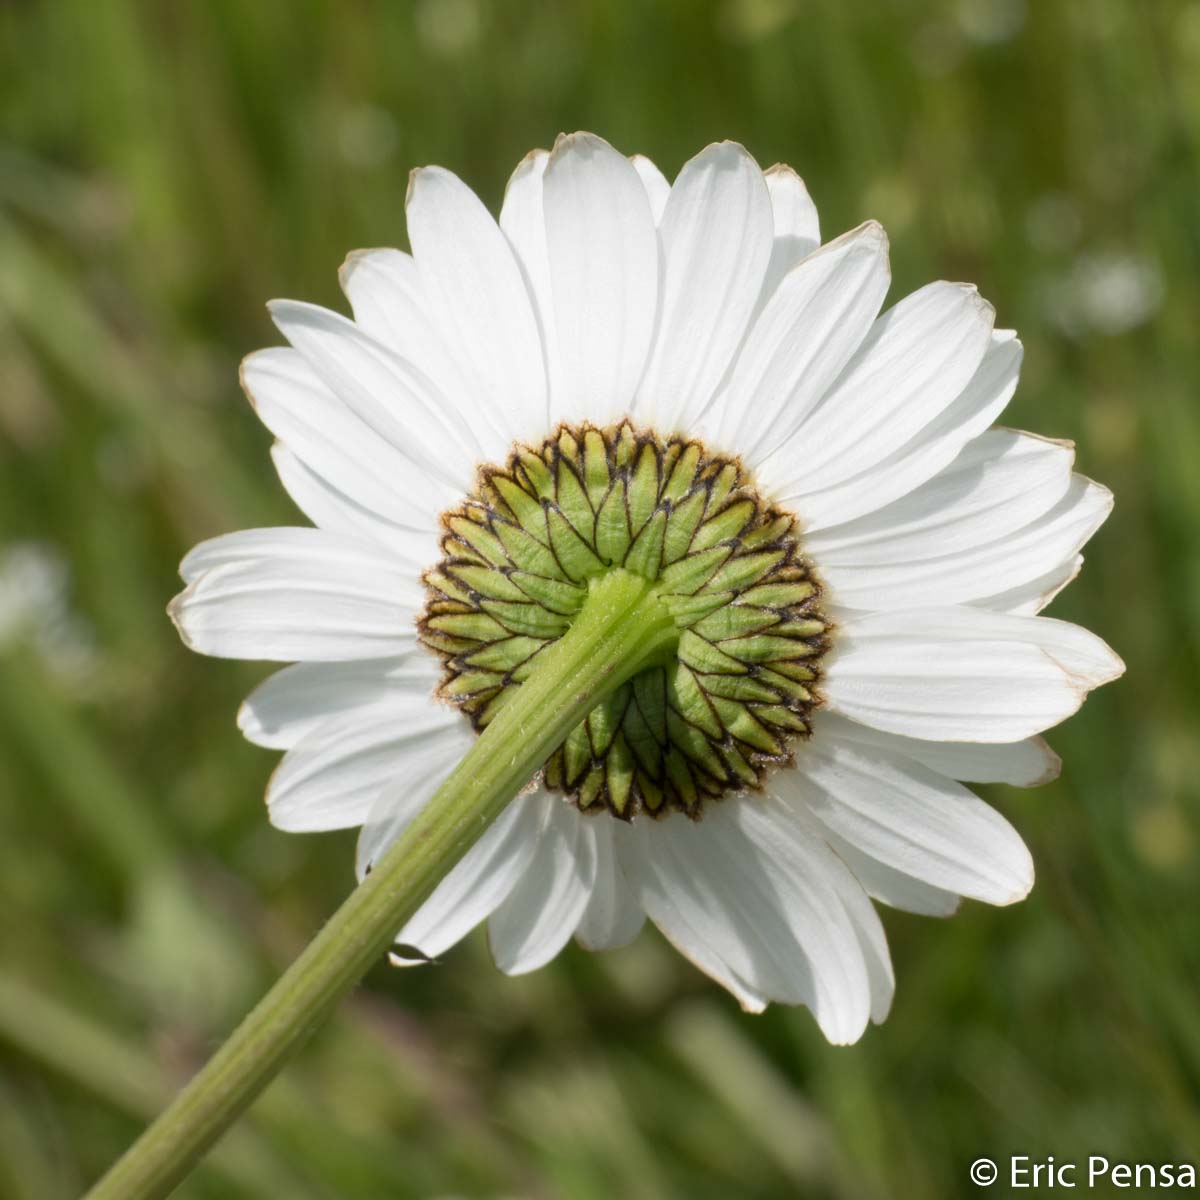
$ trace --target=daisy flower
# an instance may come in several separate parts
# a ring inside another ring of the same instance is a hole
[[[270,432],[280,480],[313,527],[246,530],[203,543],[186,556],[172,614],[188,646],[210,655],[292,662],[247,698],[238,721],[250,741],[286,752],[267,789],[270,820],[289,832],[361,826],[357,870],[365,875],[611,580],[639,576],[673,625],[670,647],[606,694],[546,755],[535,775],[398,933],[395,963],[438,957],[485,919],[495,963],[511,975],[543,966],[572,938],[597,951],[631,942],[647,916],[686,957],[756,1012],[770,1001],[808,1005],[831,1042],[851,1043],[890,1009],[894,975],[874,902],[944,917],[966,897],[1001,906],[1025,897],[1034,881],[1031,857],[1015,829],[965,784],[1037,785],[1057,776],[1060,761],[1039,735],[1124,669],[1112,650],[1083,628],[1037,615],[1080,569],[1080,549],[1111,511],[1111,493],[1074,472],[1071,444],[993,426],[1016,388],[1023,349],[972,286],[937,281],[883,309],[889,285],[888,240],[874,221],[821,245],[816,211],[799,176],[783,165],[764,172],[738,144],[708,146],[669,183],[648,159],[624,157],[599,137],[576,133],[526,157],[511,176],[498,223],[464,182],[437,166],[414,172],[406,204],[411,255],[391,248],[351,253],[340,275],[354,318],[290,300],[269,307],[289,345],[248,357],[242,384]]]

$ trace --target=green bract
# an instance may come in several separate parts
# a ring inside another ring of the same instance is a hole
[[[420,636],[445,659],[441,696],[459,705],[481,730],[514,695],[542,650],[567,631],[594,581],[618,567],[651,580],[680,631],[675,661],[643,670],[594,709],[543,766],[544,783],[569,795],[583,810],[603,806],[621,817],[676,808],[696,816],[705,799],[759,783],[766,765],[789,760],[789,742],[807,735],[829,629],[820,609],[821,591],[800,551],[793,517],[765,504],[745,483],[738,463],[709,453],[696,441],[658,438],[625,423],[610,429],[563,427],[538,449],[517,448],[504,467],[484,467],[476,493],[444,517],[443,561],[425,577],[430,592]]]

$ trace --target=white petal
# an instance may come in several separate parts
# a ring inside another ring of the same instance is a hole
[[[424,558],[413,552],[406,543],[394,548],[383,548],[365,538],[301,526],[297,527],[271,527],[241,530],[211,538],[197,544],[182,560],[179,569],[181,577],[186,583],[194,582],[203,574],[219,567],[265,559],[286,560],[292,557],[327,562],[333,571],[343,562],[354,566],[379,564],[386,570],[403,569],[417,576],[428,564]],[[403,590],[411,598],[419,594],[420,581],[416,579]],[[419,547],[421,542],[414,540],[412,547]]]
[[[269,532],[252,530],[199,545],[185,560],[183,568],[193,573],[201,563],[223,563],[199,573],[167,609],[186,644],[199,652],[224,657],[286,661],[338,661],[404,654],[416,641],[415,617],[423,598],[420,579],[374,545],[311,529],[271,530],[274,539],[255,539],[254,535]]]
[[[781,871],[777,884],[781,900],[799,941],[812,962],[818,989],[816,1015],[829,1041],[844,1044],[858,1040],[869,1017],[880,1023],[889,1011],[894,990],[894,977],[884,931],[866,893],[842,860],[830,848],[819,826],[806,815],[769,794],[759,804],[747,797],[736,814],[765,861],[777,860]],[[840,923],[843,915],[854,935],[849,939]]]
[[[822,826],[824,836],[873,899],[899,910],[932,917],[949,917],[959,909],[961,897],[955,893],[933,886],[882,863],[840,837],[826,826]]]
[[[1040,735],[1011,743],[939,742],[906,737],[870,728],[829,711],[821,711],[814,720],[814,738],[827,732],[839,740],[848,740],[904,754],[943,775],[962,782],[1001,783],[1019,787],[1038,787],[1057,778],[1061,770],[1061,760]]]
[[[802,497],[851,478],[882,461],[903,446],[953,403],[978,369],[990,340],[995,312],[972,286],[937,282],[912,293],[881,316],[837,382],[791,438],[784,441],[759,470],[766,485],[795,500],[803,516]]]
[[[778,164],[765,171],[764,176],[772,206],[774,237],[772,251],[763,287],[764,298],[768,298],[786,274],[799,262],[817,249],[820,244],[820,230],[817,210],[802,179],[792,168],[783,164]]]
[[[470,385],[460,366],[455,351],[448,346],[430,312],[430,302],[423,289],[419,268],[413,258],[399,250],[386,248],[350,252],[338,274],[341,286],[353,309],[355,320],[365,331],[428,378],[464,426],[465,436],[477,442],[482,457],[491,461],[502,456],[508,447],[489,404],[482,403],[479,391]]]
[[[1072,483],[1070,447],[998,428],[969,443],[950,467],[906,497],[874,513],[809,535],[805,547],[819,565],[834,604],[863,609],[963,603],[993,592],[997,578],[1014,583],[1043,574],[1047,567],[1073,555],[1111,508],[1111,497]]]
[[[761,171],[743,148],[728,142],[709,147],[686,164],[673,186],[660,227],[664,260],[658,333],[636,407],[639,419],[656,427],[661,434],[688,430],[710,402],[740,343],[760,292],[772,245],[771,203]]]
[[[283,558],[292,554],[303,556],[322,551],[335,556],[344,544],[353,548],[360,543],[358,539],[348,541],[327,533],[306,527],[265,527],[241,530],[207,539],[194,546],[182,559],[179,566],[180,578],[187,584],[193,583],[205,573],[230,564],[252,561],[266,557]],[[375,553],[384,560],[391,556],[376,548]]]
[[[645,841],[644,867],[678,911],[682,911],[718,957],[765,998],[810,1006],[830,1041],[855,1041],[869,1017],[869,983],[857,935],[825,873],[844,868],[820,841],[806,838],[799,828],[788,838],[763,812],[770,800],[716,806],[698,823],[676,818],[660,822],[641,822]],[[649,902],[646,909],[657,925],[659,917]]]
[[[271,457],[283,487],[300,512],[318,528],[334,534],[339,533],[378,541],[386,547],[386,540],[377,536],[375,531],[388,529],[388,522],[368,510],[363,509],[325,482],[290,451],[284,443],[276,440],[271,447]],[[400,528],[392,524],[392,530]]]
[[[558,390],[558,347],[544,209],[544,176],[551,156],[547,150],[535,150],[526,155],[514,171],[507,184],[498,223],[514,251],[531,298],[542,345],[550,397]]]
[[[428,485],[437,497],[438,512],[446,509],[470,487],[479,453],[478,445],[464,435],[463,427],[428,378],[342,316],[316,306],[287,300],[270,302],[269,308],[276,325],[324,382],[373,431],[427,476]]]
[[[845,480],[804,494],[791,503],[809,532],[844,522],[879,509],[916,488],[952,462],[963,446],[994,422],[1010,401],[1018,382],[1023,348],[1012,331],[994,331],[981,364],[958,397],[906,444],[875,465]],[[798,462],[789,487],[804,488],[802,462]]]
[[[545,173],[543,198],[558,347],[557,393],[551,398],[551,420],[588,420],[601,426],[630,411],[653,335],[658,293],[658,242],[646,192],[634,166],[603,140],[587,133],[558,138]]]
[[[238,712],[238,726],[248,741],[268,748],[289,749],[330,718],[344,716],[393,699],[398,694],[418,694],[429,704],[441,676],[440,662],[422,646],[403,657],[342,663],[299,663],[275,672],[247,697]]]
[[[536,852],[547,803],[557,803],[542,791],[518,796],[442,881],[422,907],[398,933],[396,940],[400,948],[391,960],[398,965],[407,965],[424,960],[405,953],[405,947],[414,947],[429,959],[444,953],[496,910],[526,874]]]
[[[1003,597],[1000,605],[986,602],[999,580],[1009,584],[1005,591],[1033,581],[1035,596],[1054,595],[1074,572],[1079,549],[1089,540],[1112,511],[1113,497],[1108,489],[1076,474],[1063,498],[1053,509],[1019,530],[974,551],[928,565],[928,570],[915,570],[911,591],[894,590],[895,603],[928,603],[935,595],[943,602],[982,602],[982,607],[1018,607]],[[914,581],[920,574],[923,585]]]
[[[936,741],[1015,742],[1059,723],[1078,709],[1089,690],[1119,676],[1124,668],[1119,659],[1101,640],[1080,627],[1047,618],[994,613],[967,607],[948,607],[870,614],[843,624],[829,667],[824,693],[831,708],[859,722],[889,732]]]
[[[629,158],[641,180],[650,204],[652,216],[656,226],[660,223],[669,198],[671,186],[659,168],[649,158],[636,153]]]
[[[488,937],[495,964],[507,974],[518,975],[537,969],[555,957],[575,932],[595,884],[597,867],[595,821],[582,816],[576,808],[555,795],[548,795],[546,821],[535,855],[523,877],[489,919]]]
[[[435,166],[412,173],[407,204],[408,232],[425,291],[444,341],[461,355],[461,365],[479,391],[481,403],[491,406],[492,419],[510,440],[544,437],[547,420],[547,391],[543,349],[530,295],[510,244],[477,196],[453,174]]]
[[[886,238],[880,225],[870,222],[815,251],[785,277],[750,330],[729,381],[716,400],[707,420],[718,427],[724,444],[735,448],[753,469],[800,426],[843,369],[873,325],[890,280]]]
[[[276,442],[271,448],[271,456],[283,486],[295,504],[318,528],[333,533],[368,539],[408,562],[430,565],[438,560],[438,531],[433,528],[419,531],[401,526],[358,503],[334,487],[300,460],[281,442]]]
[[[374,432],[320,380],[304,358],[295,349],[280,347],[256,352],[242,361],[242,385],[265,426],[308,468],[361,507],[404,527],[433,531],[437,528],[436,488],[428,487],[428,473]]]
[[[474,738],[462,714],[420,693],[396,693],[380,703],[323,722],[286,753],[270,779],[266,799],[271,821],[278,829],[299,832],[346,828],[364,824],[379,794],[398,778],[412,778],[448,756],[461,757]]]
[[[964,787],[897,753],[827,737],[806,745],[802,769],[780,772],[772,778],[772,789],[798,807],[808,809],[840,837],[886,865],[938,888],[998,905],[1013,903],[1027,895],[1033,884],[1033,862],[1026,847],[1012,826],[1002,816]]]
[[[862,565],[885,560],[882,544],[895,548],[894,558],[907,560],[930,556],[931,545],[941,546],[945,554],[972,548],[1018,529],[1055,505],[1068,489],[1074,455],[1072,445],[997,427],[970,441],[947,467],[927,483],[879,511],[818,531],[806,539],[806,546],[826,564]]]
[[[825,877],[835,889],[848,917],[858,936],[860,950],[867,972],[870,1003],[870,1019],[877,1024],[883,1023],[890,1011],[895,991],[895,976],[885,932],[876,910],[863,884],[846,865],[844,859],[835,853],[837,866],[828,870]],[[819,835],[824,842],[824,831],[819,831]]]
[[[719,952],[711,924],[686,896],[680,896],[672,885],[673,875],[651,860],[655,845],[648,836],[646,821],[635,823],[626,862],[626,874],[636,886],[640,905],[659,930],[681,955],[731,993],[746,1012],[759,1013],[765,1009],[769,998],[734,969]]]
[[[1044,575],[991,595],[971,601],[974,606],[1022,615],[1037,615],[1079,574],[1084,560],[1083,555],[1077,554]]]
[[[643,927],[645,915],[638,900],[637,891],[626,874],[626,865],[631,853],[628,844],[631,832],[627,824],[603,816],[591,821],[595,838],[597,862],[595,884],[576,931],[576,938],[586,949],[597,951],[617,948],[631,943]]]
[[[378,792],[362,824],[356,848],[356,872],[360,881],[401,836],[415,817],[472,747],[477,737],[467,721],[461,719],[447,725],[443,736],[431,740],[426,754],[414,756],[412,770],[406,769],[390,784]]]

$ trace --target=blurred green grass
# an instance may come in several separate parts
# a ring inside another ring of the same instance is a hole
[[[0,1198],[75,1196],[218,1040],[351,886],[351,837],[292,838],[267,827],[259,801],[274,756],[241,743],[232,715],[262,668],[190,657],[162,615],[181,554],[201,536],[294,519],[267,460],[268,439],[237,391],[237,360],[276,338],[261,305],[282,294],[339,306],[335,268],[350,247],[402,243],[406,171],[431,160],[457,170],[495,207],[511,166],[561,129],[590,128],[674,171],[706,141],[730,137],[805,174],[829,235],[876,216],[891,232],[896,296],[936,276],[973,279],[1027,343],[1026,373],[1008,421],[1078,442],[1080,467],[1114,487],[1119,501],[1079,580],[1051,610],[1100,630],[1129,661],[1129,674],[1051,738],[1067,762],[1062,781],[1037,793],[994,796],[1029,839],[1040,871],[1032,898],[1008,913],[971,905],[948,924],[886,914],[899,980],[894,1016],[852,1050],[830,1049],[802,1010],[746,1017],[648,932],[631,949],[595,958],[572,948],[548,970],[511,982],[493,970],[478,936],[433,971],[377,971],[181,1196],[202,1197],[894,1197],[967,1195],[966,1168],[979,1154],[1180,1161],[1200,1147],[1200,925],[1197,871],[1200,554],[1200,7],[1182,2],[1015,0],[728,0],[719,4],[495,2],[15,0],[0,6],[0,484]],[[41,599],[32,624],[12,618],[30,592]]]

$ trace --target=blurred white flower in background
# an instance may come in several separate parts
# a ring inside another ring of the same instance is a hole
[[[1080,255],[1063,274],[1052,279],[1046,288],[1043,300],[1048,317],[1069,336],[1082,337],[1089,333],[1115,335],[1127,332],[1149,321],[1160,308],[1164,293],[1163,275],[1159,264],[1148,256],[1118,250],[1088,252]]]
[[[77,685],[86,683],[93,674],[97,655],[91,632],[81,618],[71,610],[69,602],[70,572],[64,555],[46,541],[20,541],[0,547],[0,649],[22,643],[30,645],[53,672],[66,682]]]

